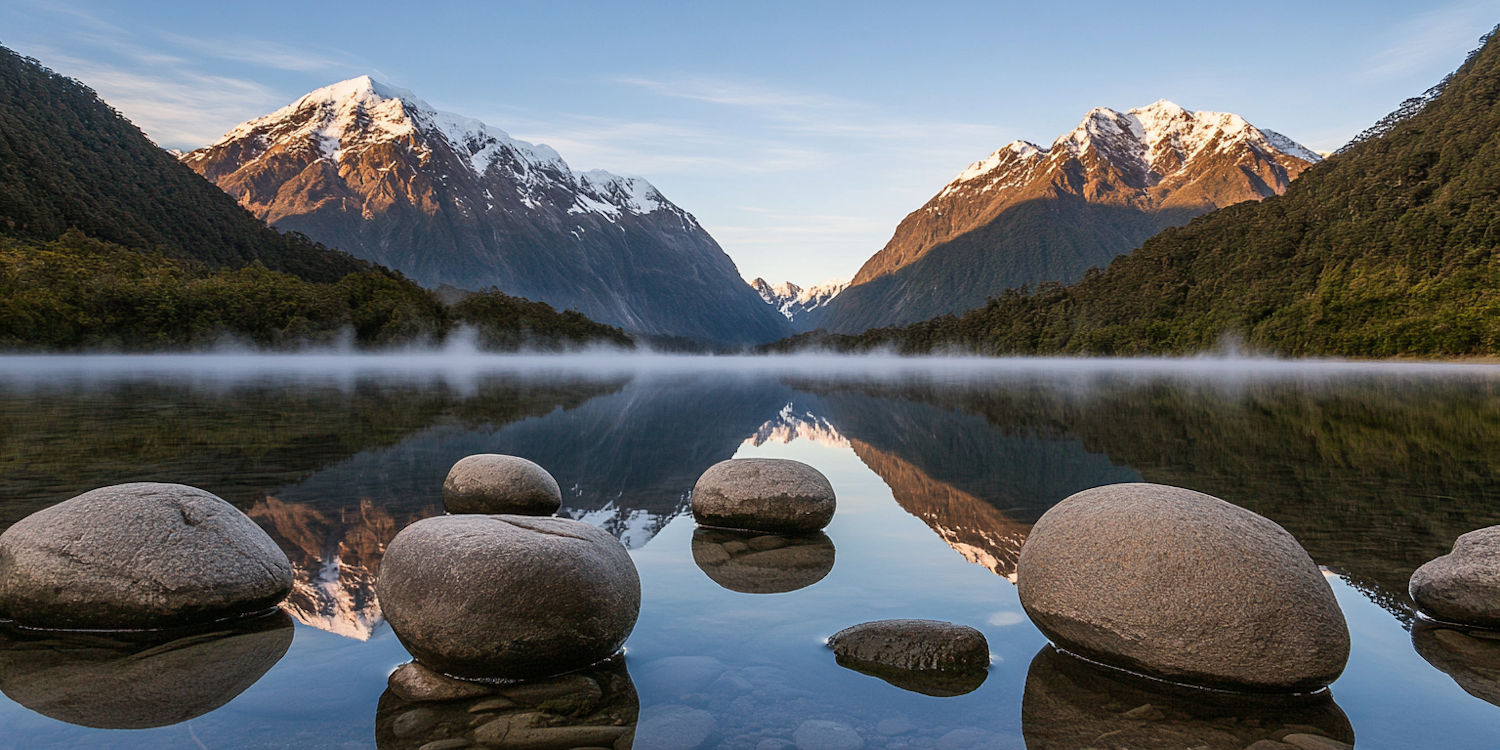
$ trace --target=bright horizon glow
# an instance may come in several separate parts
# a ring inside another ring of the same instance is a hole
[[[1166,98],[1190,110],[1233,112],[1317,150],[1329,152],[1450,72],[1500,19],[1500,0],[1265,2],[1255,8],[1160,0],[1141,6],[1086,0],[1066,7],[966,0],[936,4],[771,2],[747,5],[664,2],[627,4],[454,3],[419,5],[376,0],[347,13],[318,15],[305,5],[276,0],[253,4],[13,0],[0,9],[1,43],[91,87],[166,148],[193,149],[213,141],[240,122],[269,113],[314,89],[364,74],[411,90],[438,109],[476,118],[521,140],[552,146],[577,171],[599,168],[648,179],[670,200],[693,214],[734,259],[743,277],[808,286],[853,274],[888,240],[897,224],[971,163],[1016,139],[1048,145],[1097,105],[1123,111]]]

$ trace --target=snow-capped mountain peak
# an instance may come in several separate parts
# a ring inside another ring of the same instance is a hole
[[[849,285],[849,281],[845,279],[832,279],[810,287],[805,288],[788,281],[773,285],[762,278],[757,278],[748,283],[769,304],[773,306],[790,321],[797,317],[827,304]]]

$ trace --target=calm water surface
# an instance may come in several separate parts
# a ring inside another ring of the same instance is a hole
[[[713,721],[701,747],[776,748],[807,720],[843,723],[871,748],[1240,747],[1289,725],[1344,726],[1363,748],[1494,748],[1499,731],[1500,645],[1416,629],[1405,584],[1416,566],[1447,551],[1458,534],[1500,521],[1500,370],[1476,366],[1365,366],[1248,361],[1130,362],[851,359],[511,358],[451,354],[372,357],[0,358],[0,527],[94,487],[130,481],[175,481],[211,490],[249,514],[284,548],[298,572],[287,623],[176,650],[145,672],[103,657],[121,644],[0,639],[0,748],[377,748],[377,710],[389,671],[409,658],[383,621],[372,587],[385,544],[406,524],[441,512],[441,479],[458,458],[485,451],[525,456],[551,471],[565,491],[563,514],[609,529],[630,549],[643,581],[643,607],[625,657],[642,709],[636,748],[684,747],[682,727],[656,717],[705,712]],[[1125,481],[1161,482],[1207,492],[1270,517],[1291,531],[1326,570],[1354,636],[1349,668],[1331,688],[1335,706],[1222,711],[1201,700],[1096,676],[1051,653],[1016,601],[1015,559],[1030,527],[1051,505],[1084,488]],[[796,569],[767,570],[740,556],[721,564],[724,539],[695,532],[686,497],[699,473],[721,459],[750,456],[797,458],[825,472],[838,493],[839,511],[820,546]],[[821,641],[843,627],[888,617],[946,619],[983,630],[995,658],[983,685],[955,698],[926,696],[838,666]],[[1118,714],[1147,703],[1165,707],[1165,718],[1123,719]],[[382,733],[379,748],[418,747]]]

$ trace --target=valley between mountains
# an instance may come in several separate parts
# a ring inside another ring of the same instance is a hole
[[[898,224],[890,240],[849,277],[811,285],[746,278],[695,216],[641,177],[575,170],[552,148],[515,139],[495,126],[431,107],[413,92],[363,76],[319,88],[188,153],[167,154],[81,83],[6,50],[0,104],[0,346],[23,350],[178,350],[238,341],[261,347],[433,345],[472,327],[482,348],[563,350],[597,345],[719,352],[806,350],[1126,355],[1201,352],[1238,341],[1264,352],[1365,357],[1490,355],[1500,349],[1500,309],[1493,298],[1497,210],[1490,143],[1500,117],[1490,71],[1500,64],[1500,51],[1487,36],[1463,67],[1336,154],[1319,154],[1285,135],[1231,113],[1190,110],[1166,100],[1123,111],[1099,107],[1047,146],[1017,139],[972,164]]]

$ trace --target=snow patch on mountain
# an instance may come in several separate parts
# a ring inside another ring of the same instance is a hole
[[[845,279],[833,279],[805,288],[788,281],[773,285],[762,278],[757,278],[747,283],[767,302],[774,307],[789,320],[794,320],[797,316],[826,305],[848,287],[849,281]]]
[[[806,440],[823,446],[848,449],[851,444],[830,421],[811,412],[798,412],[793,403],[789,403],[779,411],[777,416],[763,424],[751,437],[747,438],[746,443],[757,447],[770,443],[789,444],[799,439]]]
[[[259,155],[278,143],[307,143],[323,158],[338,163],[350,154],[384,143],[396,143],[420,155],[429,153],[435,139],[440,139],[465,162],[476,179],[493,170],[504,170],[515,180],[522,203],[533,208],[546,199],[548,188],[562,187],[575,196],[570,213],[598,213],[615,222],[622,214],[644,215],[666,207],[687,216],[668,202],[647,180],[596,170],[575,174],[556,151],[545,145],[525,142],[473,118],[437,110],[408,90],[362,76],[315,90],[271,114],[242,123],[201,152],[238,141],[251,142]]]
[[[1207,154],[1231,152],[1244,145],[1270,157],[1285,155],[1311,163],[1322,162],[1323,156],[1275,131],[1256,128],[1237,114],[1206,111],[1190,111],[1164,99],[1144,107],[1123,112],[1101,107],[1089,111],[1075,129],[1058,138],[1046,149],[1025,141],[1016,141],[962,170],[939,195],[945,196],[962,189],[997,190],[1026,184],[1043,162],[1055,163],[1081,157],[1092,149],[1118,166],[1138,174],[1150,185],[1173,173],[1190,168],[1194,160]]]

